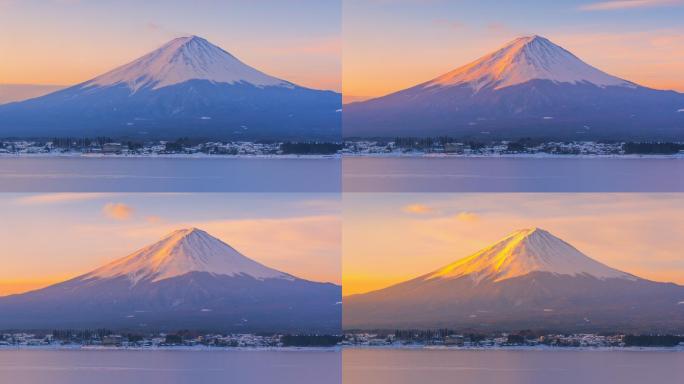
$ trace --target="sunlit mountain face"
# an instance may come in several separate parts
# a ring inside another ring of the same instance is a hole
[[[487,139],[534,137],[538,138],[587,140],[594,139],[684,139],[684,95],[676,92],[651,89],[608,74],[586,63],[565,49],[540,36],[528,36],[513,40],[500,49],[462,67],[419,85],[379,98],[346,105],[344,113],[344,137],[436,136],[441,135]]]
[[[650,281],[609,267],[585,255],[571,245],[542,229],[534,228],[516,231],[500,241],[472,255],[417,278],[376,291],[345,297],[343,326],[347,329],[366,329],[427,328],[444,327],[485,331],[498,331],[526,329],[564,331],[681,332],[684,328],[684,287],[675,284]]]
[[[331,91],[309,89],[264,73],[244,63],[230,53],[200,37],[191,36],[174,39],[156,50],[127,64],[78,85],[30,100],[0,106],[0,137],[49,137],[73,135],[91,137],[99,136],[126,137],[137,139],[174,139],[180,137],[191,137],[213,139],[339,139],[341,132],[341,95]]]
[[[175,231],[158,242],[76,278],[35,291],[0,298],[0,329],[103,328],[136,330],[169,330],[188,329],[214,331],[338,333],[341,327],[341,287],[333,284],[309,281],[268,267],[246,257],[227,244],[199,229],[191,228]]]

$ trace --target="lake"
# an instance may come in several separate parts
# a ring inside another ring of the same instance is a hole
[[[0,383],[27,384],[49,383],[54,384],[100,384],[143,383],[147,384],[226,383],[341,384],[341,351],[245,351],[231,350],[209,351],[158,350],[152,351],[110,350],[87,351],[77,350],[0,350]]]
[[[515,158],[510,157],[492,158],[461,157],[443,158],[391,158],[349,157],[343,159],[343,186],[345,192],[680,192],[684,191],[684,159],[680,158]]]
[[[562,350],[546,351],[502,350],[409,350],[387,349],[344,349],[343,354],[343,384],[371,383],[376,384],[414,384],[453,383],[500,384],[577,384],[610,383],[631,384],[684,382],[684,352],[666,351],[630,351]]]
[[[8,157],[0,157],[0,192],[314,192],[338,192],[342,187],[348,192],[684,192],[684,159],[668,158],[406,158],[372,158],[368,157],[328,158],[240,158],[222,157],[178,158],[73,157]]]
[[[85,157],[7,157],[0,157],[0,192],[339,192],[341,187],[341,160],[337,158],[235,158],[225,157],[205,158]]]

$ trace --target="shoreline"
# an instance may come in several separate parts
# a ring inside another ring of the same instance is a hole
[[[301,159],[329,159],[333,160],[349,158],[376,159],[492,159],[500,158],[505,159],[663,159],[684,160],[684,155],[680,154],[667,155],[661,154],[646,155],[632,154],[627,155],[613,154],[578,155],[556,154],[428,154],[411,153],[367,154],[360,153],[356,154],[312,155],[226,155],[194,154],[129,154],[125,155],[107,154],[61,153],[0,153],[0,159],[9,158],[38,158],[42,159],[57,158],[111,159],[245,159],[292,160]]]
[[[465,347],[449,346],[411,345],[364,346],[360,345],[357,346],[344,346],[344,349],[375,350],[420,350],[443,351],[599,351],[610,352],[614,351],[619,352],[684,352],[684,346],[666,347],[573,347],[535,346],[500,346],[496,347],[476,346]]]
[[[329,347],[223,347],[201,346],[161,346],[139,347],[126,347],[104,346],[82,345],[40,345],[36,346],[22,345],[4,345],[0,347],[0,352],[5,351],[23,351],[27,350],[46,351],[196,351],[200,352],[205,351],[248,351],[252,352],[267,351],[298,352],[335,352],[343,349],[339,346]]]
[[[297,352],[337,352],[345,350],[395,350],[416,351],[420,350],[435,351],[528,351],[532,352],[561,351],[609,352],[684,352],[684,346],[666,347],[565,347],[543,346],[518,346],[478,347],[474,346],[466,347],[418,345],[392,345],[380,346],[346,345],[330,347],[223,347],[201,346],[169,346],[135,347],[96,346],[82,345],[41,345],[37,346],[19,345],[12,345],[8,346],[0,346],[0,351],[24,351],[28,350],[45,351],[195,351],[199,352],[214,351],[247,351],[251,352],[268,351]]]
[[[151,159],[157,158],[162,159],[286,159],[338,159],[343,157],[339,154],[331,155],[219,155],[197,154],[152,154],[114,155],[91,154],[77,153],[47,153],[49,154],[41,153],[32,154],[24,153],[19,154],[15,153],[0,153],[0,159],[7,158],[74,158],[97,159],[136,159],[140,158]]]
[[[466,155],[460,154],[398,154],[344,154],[341,158],[429,158],[441,159],[452,158],[502,158],[509,159],[513,158],[536,159],[629,159],[684,159],[684,155],[679,154],[667,155],[645,155],[632,154],[626,155],[615,154],[575,155],[553,154],[470,154]]]

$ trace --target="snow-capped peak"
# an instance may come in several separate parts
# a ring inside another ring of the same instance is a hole
[[[497,243],[470,256],[459,260],[425,276],[424,280],[439,278],[444,278],[448,279],[469,276],[478,282],[483,280],[494,281],[500,281],[528,274],[534,272],[548,272],[559,275],[566,275],[577,276],[581,275],[590,276],[601,279],[614,278],[621,278],[635,280],[635,276],[620,271],[609,267],[588,257],[569,244],[542,229],[536,228],[530,228],[516,231]]]
[[[160,241],[84,275],[82,279],[101,278],[128,277],[133,284],[143,280],[158,281],[186,274],[190,272],[206,272],[216,275],[226,275],[230,276],[245,275],[258,279],[276,278],[293,279],[291,275],[269,268],[242,255],[236,250],[225,243],[203,231],[196,228],[190,228],[174,231]]]
[[[423,87],[467,85],[478,91],[484,88],[500,89],[538,79],[549,80],[559,83],[590,83],[599,87],[612,86],[636,87],[631,82],[615,77],[585,63],[570,52],[541,36],[533,35],[518,38],[508,43],[504,47],[473,62],[423,84]]]
[[[125,84],[134,92],[145,87],[156,89],[192,80],[207,80],[217,83],[226,83],[233,84],[242,82],[251,84],[258,87],[271,86],[293,87],[292,83],[270,76],[247,65],[226,51],[202,38],[197,36],[189,36],[174,39],[154,51],[131,62],[86,82],[82,84],[82,88],[98,86],[103,87]]]

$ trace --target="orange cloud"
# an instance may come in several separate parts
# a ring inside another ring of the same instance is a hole
[[[107,217],[116,220],[127,220],[133,215],[134,209],[126,204],[120,203],[107,203],[102,210],[103,214]]]
[[[431,207],[423,204],[411,204],[403,207],[402,210],[407,213],[416,214],[425,214],[433,212],[435,210]]]
[[[479,221],[481,217],[477,214],[472,212],[464,211],[462,212],[461,212],[456,215],[456,219],[460,221],[469,222]]]

